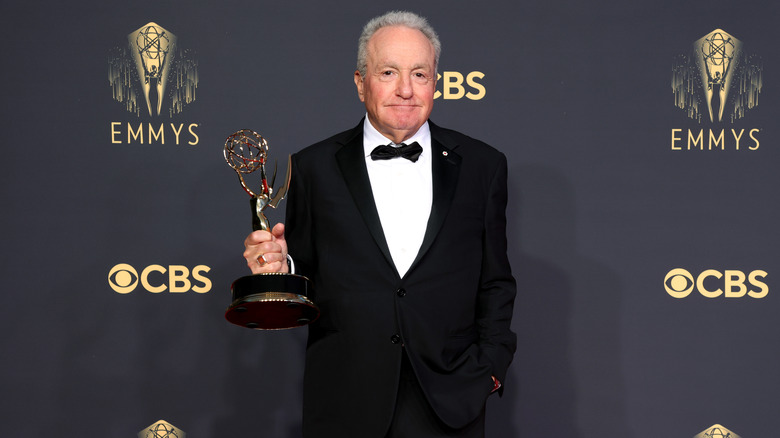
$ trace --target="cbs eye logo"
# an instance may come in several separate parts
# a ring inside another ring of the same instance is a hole
[[[121,263],[114,266],[108,274],[108,283],[113,290],[120,294],[127,294],[134,291],[140,283],[146,291],[153,293],[160,293],[167,290],[171,293],[183,293],[191,290],[197,293],[208,293],[212,287],[211,281],[204,274],[210,272],[210,267],[203,265],[198,265],[191,270],[183,265],[170,265],[166,268],[160,265],[150,265],[143,269],[140,275],[134,267],[128,264]]]
[[[729,298],[740,298],[746,295],[758,299],[766,297],[769,291],[768,286],[764,281],[768,274],[762,270],[755,270],[746,275],[743,271],[735,270],[726,270],[722,272],[712,269],[705,270],[695,278],[689,271],[681,268],[675,268],[668,272],[664,280],[664,287],[669,295],[678,299],[687,297],[695,290],[707,298],[716,298],[722,296]]]

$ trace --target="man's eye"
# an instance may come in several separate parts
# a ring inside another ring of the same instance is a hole
[[[418,83],[422,84],[426,84],[429,82],[429,78],[425,73],[419,72],[414,72],[412,76],[413,80]]]
[[[394,71],[390,70],[384,70],[386,71],[381,71],[378,77],[380,81],[392,81],[395,77],[396,73]]]

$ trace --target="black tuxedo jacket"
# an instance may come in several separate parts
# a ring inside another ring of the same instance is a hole
[[[507,165],[504,155],[484,143],[431,123],[433,196],[432,209],[422,247],[408,272],[401,278],[392,261],[373,198],[363,152],[363,121],[356,127],[307,148],[292,156],[293,172],[286,213],[286,239],[298,273],[310,278],[314,285],[313,301],[321,308],[321,318],[309,327],[304,383],[304,437],[383,437],[393,415],[403,348],[405,349],[425,394],[440,419],[452,427],[461,427],[480,415],[493,385],[491,374],[503,382],[516,346],[516,336],[510,329],[516,285],[507,259],[505,227]]]

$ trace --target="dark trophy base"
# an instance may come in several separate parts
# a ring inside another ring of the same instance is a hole
[[[233,301],[225,313],[225,317],[229,322],[246,328],[264,330],[279,330],[304,326],[316,320],[319,316],[319,308],[306,296],[311,289],[311,283],[307,278],[299,275],[280,273],[270,273],[245,276],[235,280],[231,287]]]

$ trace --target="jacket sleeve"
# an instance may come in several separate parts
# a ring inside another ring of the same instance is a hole
[[[478,297],[476,321],[479,333],[480,361],[491,363],[493,375],[504,385],[506,374],[516,348],[516,335],[510,329],[516,291],[516,282],[512,275],[507,253],[506,222],[507,188],[507,164],[505,156],[501,154],[501,158],[495,170],[486,200],[483,242],[483,254]]]
[[[306,182],[303,174],[300,169],[297,153],[291,156],[291,180],[287,198],[285,220],[285,238],[288,244],[288,250],[295,264],[297,274],[312,278],[314,262],[313,258],[314,250],[312,246],[312,225],[311,211],[306,205],[311,205],[308,200],[309,192],[306,188]]]

